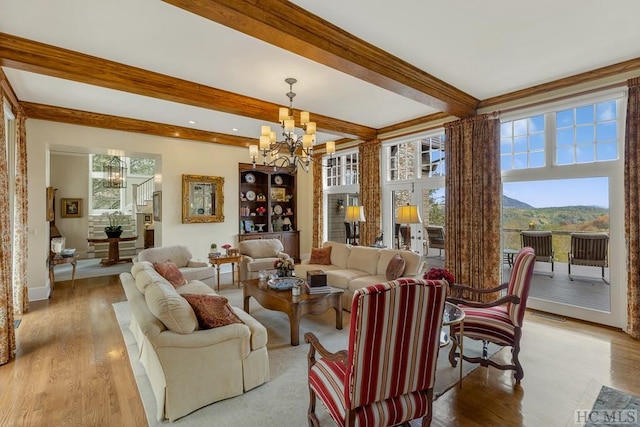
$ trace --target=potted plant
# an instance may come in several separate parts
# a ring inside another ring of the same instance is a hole
[[[109,225],[105,227],[104,231],[108,238],[115,238],[120,237],[123,231],[122,226],[123,221],[124,223],[124,214],[120,211],[116,211],[114,212],[106,212],[102,214],[104,216],[108,219]]]
[[[212,257],[219,257],[220,255],[220,253],[217,249],[217,245],[216,243],[212,243],[210,246],[210,251],[209,256]]]

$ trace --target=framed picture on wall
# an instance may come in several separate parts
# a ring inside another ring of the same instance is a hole
[[[153,192],[153,215],[154,221],[161,221],[162,198],[162,194],[161,191],[157,191]]]
[[[151,223],[152,215],[150,214],[144,214],[144,223]]]
[[[78,218],[82,217],[82,199],[78,198],[61,198],[61,218]]]

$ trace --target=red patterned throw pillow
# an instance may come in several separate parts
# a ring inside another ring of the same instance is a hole
[[[181,295],[187,300],[192,307],[198,320],[200,329],[210,329],[236,323],[243,323],[241,319],[234,313],[226,298],[216,295],[190,294]]]
[[[176,288],[186,284],[187,282],[182,273],[176,265],[176,264],[171,261],[166,261],[161,263],[153,262],[153,266],[156,271],[163,277],[170,282],[173,287]]]
[[[309,263],[312,264],[327,265],[331,265],[331,251],[332,247],[330,246],[326,248],[312,248],[312,250]]]
[[[400,254],[395,254],[390,260],[387,267],[386,272],[386,279],[390,281],[401,277],[404,272],[405,268],[405,261]]]

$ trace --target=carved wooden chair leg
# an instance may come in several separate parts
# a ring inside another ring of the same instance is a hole
[[[315,413],[316,400],[316,396],[314,391],[310,388],[309,387],[309,392],[310,396],[308,412],[308,418],[309,426],[312,427],[320,427],[320,424]]]
[[[520,344],[521,329],[517,328],[515,332],[516,342],[512,349],[512,358],[514,366],[516,384],[520,384],[521,381],[524,376],[524,372],[521,364],[519,360]]]
[[[457,339],[452,333],[451,336],[452,345],[451,348],[449,352],[449,361],[452,367],[456,367],[457,365],[457,358],[459,358],[459,354],[456,351],[458,347],[457,340]]]

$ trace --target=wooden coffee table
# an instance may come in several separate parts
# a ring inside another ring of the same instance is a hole
[[[333,308],[336,313],[336,329],[343,329],[342,314],[342,301],[344,290],[333,288],[330,293],[309,295],[304,287],[302,287],[300,296],[293,296],[291,290],[275,290],[268,287],[266,282],[260,282],[259,279],[242,280],[243,290],[243,306],[245,312],[249,313],[249,301],[250,297],[254,297],[264,308],[283,312],[287,314],[290,321],[291,345],[295,346],[299,345],[299,329],[300,319],[307,314],[319,315],[325,313],[329,308]]]

